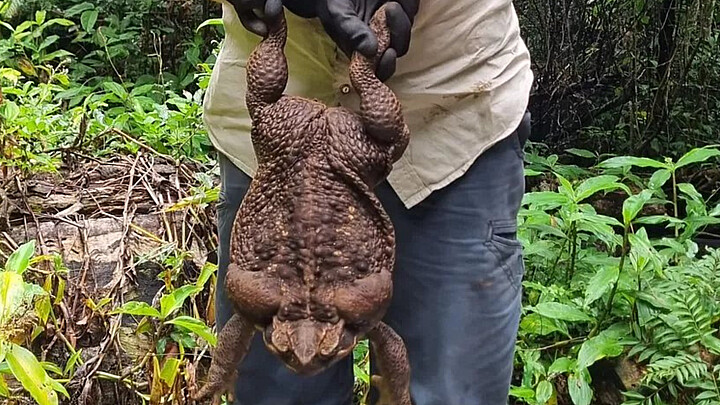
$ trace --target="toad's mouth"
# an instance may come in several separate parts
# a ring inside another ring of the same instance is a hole
[[[263,336],[266,347],[283,361],[288,368],[300,374],[307,375],[314,375],[326,369],[352,352],[357,340],[357,336],[346,328],[342,319],[335,323],[320,321],[310,318],[287,321],[280,321],[275,317],[271,325],[267,326],[263,332]]]

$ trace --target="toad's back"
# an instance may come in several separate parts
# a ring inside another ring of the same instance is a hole
[[[326,107],[319,103],[285,95],[281,100],[265,109],[252,134],[259,165],[255,177],[239,211],[233,235],[232,259],[242,270],[263,272],[282,281],[283,294],[291,293],[294,297],[320,304],[328,298],[313,292],[327,289],[323,287],[347,283],[393,265],[393,228],[371,189],[386,173],[390,165],[387,152],[366,136],[359,118],[347,110]]]

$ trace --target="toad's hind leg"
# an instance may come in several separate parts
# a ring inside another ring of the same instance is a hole
[[[246,103],[251,119],[256,120],[260,111],[265,107],[278,101],[281,97],[286,87],[288,79],[288,67],[284,50],[287,34],[287,27],[284,13],[281,12],[277,19],[269,25],[269,33],[251,53],[246,65],[247,85]]]
[[[200,401],[212,395],[216,402],[223,391],[228,390],[234,379],[237,367],[248,352],[253,335],[254,337],[255,330],[252,324],[240,314],[234,314],[222,329],[218,337],[218,343],[214,352],[209,372],[207,377],[208,381],[192,398],[196,401]]]
[[[349,71],[351,82],[360,95],[360,115],[368,135],[380,142],[388,144],[392,147],[391,156],[395,162],[400,157],[406,148],[409,138],[409,131],[403,119],[401,105],[393,91],[378,79],[375,74],[375,67],[378,57],[369,59],[357,52],[352,57]],[[390,34],[386,20],[386,9],[394,5],[384,5],[376,12],[371,21],[371,28],[378,38],[378,56],[382,54],[388,47],[390,42]]]
[[[386,324],[380,323],[377,327],[370,331],[367,335],[377,356],[378,364],[381,376],[373,376],[371,384],[378,389],[380,396],[376,405],[412,405],[409,389],[410,379],[410,368],[406,348],[400,336]]]

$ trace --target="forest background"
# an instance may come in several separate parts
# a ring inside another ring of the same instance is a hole
[[[219,5],[208,1],[172,0],[120,0],[99,3],[80,0],[4,0],[0,2],[0,184],[0,280],[0,401],[9,404],[185,404],[191,386],[204,378],[215,337],[213,295],[216,267],[215,205],[218,197],[218,166],[202,122],[202,99],[222,37]],[[532,137],[526,151],[526,191],[517,235],[524,245],[525,271],[522,319],[518,338],[511,400],[518,404],[720,404],[720,302],[720,169],[718,165],[720,134],[720,7],[716,0],[516,0],[523,35],[531,51],[536,81],[529,107],[533,115]],[[364,404],[369,387],[367,344],[363,341],[355,351],[356,401]]]

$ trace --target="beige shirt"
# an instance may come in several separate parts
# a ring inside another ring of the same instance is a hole
[[[533,79],[529,53],[520,35],[518,19],[511,0],[422,0],[412,31],[410,50],[398,60],[396,74],[386,83],[399,97],[411,135],[410,144],[387,178],[390,184],[407,207],[411,207],[462,175],[485,150],[511,134],[518,126],[526,109]],[[223,0],[223,23],[226,34],[204,99],[204,120],[213,145],[249,176],[253,176],[257,165],[250,137],[251,122],[245,104],[245,61],[260,39],[242,26],[233,7]],[[285,94],[316,98],[328,104],[357,108],[358,99],[349,81],[347,59],[328,37],[317,19],[304,19],[286,11],[289,34],[285,50],[289,66],[289,82]]]

